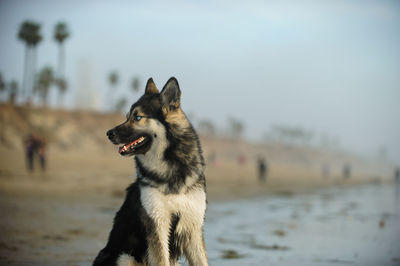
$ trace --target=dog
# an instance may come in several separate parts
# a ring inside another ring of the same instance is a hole
[[[177,80],[173,76],[167,82],[160,93],[151,77],[147,82],[144,93],[138,101],[131,106],[126,121],[108,131],[107,136],[114,145],[122,145],[119,149],[119,154],[123,156],[134,156],[137,178],[135,182],[128,187],[124,203],[116,214],[107,244],[99,253],[93,262],[93,266],[114,265],[163,265],[179,265],[179,259],[183,254],[190,265],[208,265],[206,250],[203,234],[203,229],[206,207],[206,199],[205,164],[199,139],[193,127],[182,110],[180,104],[181,91]]]

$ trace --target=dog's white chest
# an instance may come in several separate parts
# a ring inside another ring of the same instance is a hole
[[[200,190],[194,190],[184,194],[164,194],[157,189],[152,187],[143,187],[141,190],[141,202],[148,215],[157,222],[161,219],[168,219],[173,214],[179,214],[181,217],[190,218],[194,221],[202,223],[203,221],[206,208],[206,196],[204,191]]]

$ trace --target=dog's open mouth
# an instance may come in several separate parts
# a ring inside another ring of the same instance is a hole
[[[143,135],[130,142],[120,147],[119,150],[120,155],[130,155],[144,153],[150,148],[151,142],[151,137]]]

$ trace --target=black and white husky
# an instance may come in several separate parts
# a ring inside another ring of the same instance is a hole
[[[124,203],[114,218],[114,224],[109,236],[108,244],[98,253],[93,265],[179,265],[178,260],[183,253],[191,266],[208,265],[205,245],[203,237],[203,225],[206,207],[205,177],[204,175],[205,165],[198,137],[193,128],[180,107],[180,99],[181,93],[177,80],[172,77],[168,81],[160,93],[152,79],[148,80],[144,95],[132,106],[125,122],[108,131],[107,134],[112,143],[120,145],[119,152],[122,156],[128,156],[135,155],[137,180],[128,187]]]

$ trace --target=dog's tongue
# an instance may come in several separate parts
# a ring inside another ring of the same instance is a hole
[[[141,137],[135,140],[130,143],[126,144],[123,146],[119,148],[119,153],[122,154],[124,152],[128,151],[133,146],[138,144],[138,143],[143,141],[144,139],[144,137]]]

